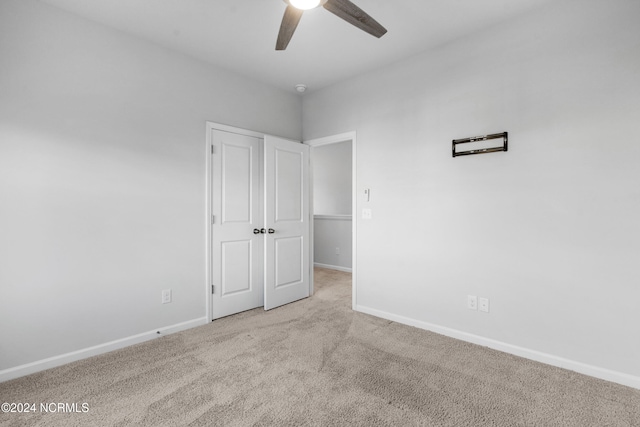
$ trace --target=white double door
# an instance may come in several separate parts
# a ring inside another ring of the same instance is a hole
[[[213,223],[212,228],[212,318],[215,319],[262,306],[267,310],[310,296],[309,146],[271,136],[257,137],[212,129],[212,171],[211,178]]]

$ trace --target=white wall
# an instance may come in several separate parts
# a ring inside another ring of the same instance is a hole
[[[313,200],[314,214],[329,215],[350,215],[352,208],[352,145],[350,140],[342,142],[312,147],[311,155],[313,164]]]
[[[349,215],[316,215],[314,218],[314,262],[317,266],[345,271],[351,271],[352,267],[352,217]]]
[[[340,142],[312,147],[311,155],[313,164],[314,226],[314,263],[319,266],[347,271],[351,271],[352,263],[352,145],[351,141]]]
[[[303,104],[304,140],[355,130],[358,134],[357,180],[358,194],[370,187],[374,196],[368,205],[360,197],[357,209],[372,208],[373,220],[358,219],[357,304],[361,310],[469,337],[479,337],[507,348],[530,350],[564,361],[612,376],[640,387],[640,342],[638,338],[640,285],[640,166],[640,54],[640,2],[632,0],[566,0],[397,64],[304,96]],[[451,158],[451,139],[505,131],[510,132],[510,152]],[[491,298],[491,314],[466,309],[467,294]]]
[[[301,137],[301,100],[296,94],[279,91],[109,29],[33,0],[2,0],[0,8],[0,371],[13,368],[181,323],[205,320],[205,124],[207,120],[296,139]],[[161,305],[161,289],[173,289],[173,303]]]

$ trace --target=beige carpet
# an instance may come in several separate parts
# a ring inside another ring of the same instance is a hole
[[[57,402],[87,404],[87,413],[0,414],[0,426],[114,426],[137,425],[160,426],[341,426],[640,426],[640,391],[559,369],[431,333],[350,311],[350,274],[318,269],[316,273],[316,292],[314,297],[267,312],[258,309],[225,318],[204,326],[16,380],[0,384],[0,402]]]

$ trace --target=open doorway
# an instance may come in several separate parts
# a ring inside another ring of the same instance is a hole
[[[304,142],[312,147],[310,154],[312,165],[313,254],[313,265],[317,267],[345,272],[352,274],[352,302],[354,307],[356,302],[355,269],[355,249],[356,223],[354,215],[355,209],[355,133],[348,133]]]

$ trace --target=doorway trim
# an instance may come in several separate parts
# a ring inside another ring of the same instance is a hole
[[[356,159],[357,135],[356,130],[348,132],[304,141],[302,143],[315,147],[331,144],[350,141],[352,146],[352,309],[355,310],[357,306],[357,214],[357,191],[356,168],[357,163]],[[311,252],[313,257],[314,234],[313,213],[312,210],[311,233]],[[311,175],[311,200],[313,199],[313,155],[311,155],[312,172]],[[311,201],[311,208],[313,209],[313,202]],[[313,287],[313,275],[311,282]]]
[[[213,312],[211,291],[213,274],[212,253],[212,224],[213,220],[212,213],[212,164],[212,135],[214,130],[223,131],[242,135],[255,137],[263,139],[265,134],[261,133],[218,123],[207,121],[206,126],[205,159],[205,252],[206,261],[205,264],[205,304],[207,322],[213,322]]]

